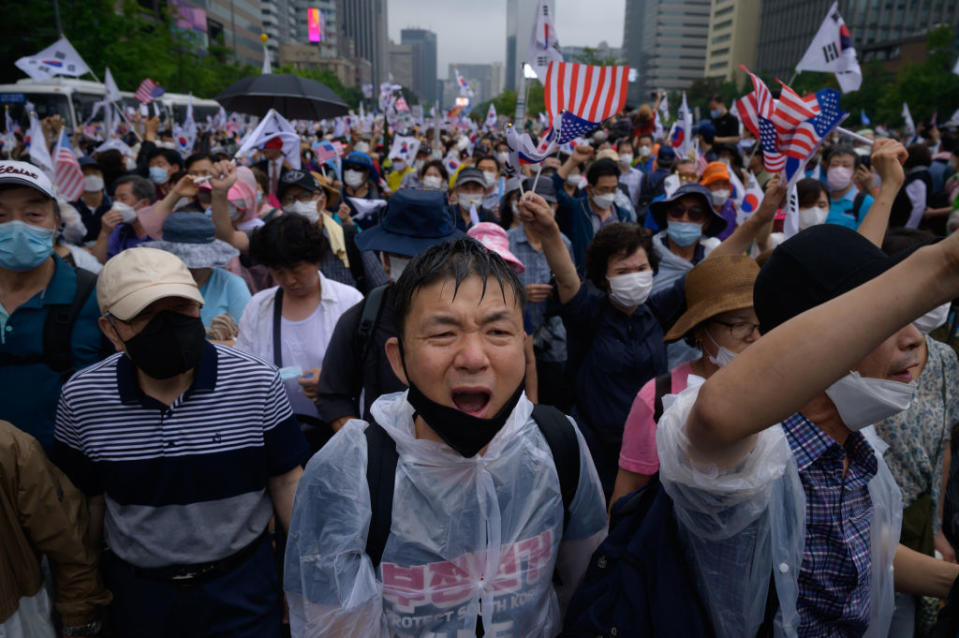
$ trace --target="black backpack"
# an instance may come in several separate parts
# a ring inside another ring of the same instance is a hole
[[[371,514],[366,552],[371,559],[375,570],[379,564],[391,530],[393,493],[398,455],[394,441],[384,429],[374,421],[369,424],[365,431],[368,454],[367,480],[370,494]],[[564,511],[564,530],[569,521],[569,507],[576,493],[580,475],[580,452],[578,439],[573,425],[562,412],[552,406],[536,405],[533,410],[533,417],[551,451],[559,478]]]
[[[97,280],[96,274],[81,268],[75,268],[76,278],[76,291],[70,304],[50,304],[43,328],[43,349],[41,354],[24,354],[0,353],[0,366],[13,365],[27,365],[45,362],[54,371],[60,373],[64,382],[75,372],[71,345],[72,331],[77,318],[95,287]]]

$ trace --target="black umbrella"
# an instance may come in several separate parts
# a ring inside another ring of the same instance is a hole
[[[215,98],[225,109],[262,117],[272,108],[285,117],[292,119],[320,120],[348,114],[349,108],[333,90],[321,83],[310,79],[288,74],[262,74],[241,79],[225,89]]]

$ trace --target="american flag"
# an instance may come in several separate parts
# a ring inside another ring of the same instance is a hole
[[[314,144],[314,151],[316,155],[316,158],[319,163],[324,163],[331,160],[335,160],[339,155],[336,148],[333,143],[327,140],[323,140]]]
[[[779,134],[784,135],[790,133],[801,123],[819,114],[821,110],[815,93],[801,98],[793,89],[777,79],[782,87],[780,99],[775,102],[771,119]]]
[[[61,196],[68,201],[74,201],[82,195],[84,184],[84,176],[65,130],[61,130],[60,136],[54,159],[54,181]]]
[[[759,119],[760,142],[763,153],[763,158],[765,169],[771,173],[776,173],[784,169],[786,164],[786,156],[780,151],[778,146],[776,130],[771,121],[761,116]]]
[[[754,91],[736,101],[736,108],[743,123],[756,137],[760,137],[759,117],[768,119],[772,118],[775,104],[771,93],[763,81],[757,76],[748,70],[744,65],[740,65],[740,69],[749,75],[753,83]]]
[[[557,143],[561,145],[565,144],[579,137],[585,137],[589,132],[598,127],[596,123],[585,120],[565,110],[561,115],[557,128],[559,136]]]
[[[550,62],[545,81],[545,101],[551,124],[555,123],[556,119],[565,110],[584,120],[594,123],[594,127],[623,109],[626,99],[629,66],[598,66],[561,62]]]
[[[143,104],[148,104],[165,93],[165,90],[157,84],[150,78],[147,78],[142,81],[133,97]]]
[[[555,129],[551,129],[543,134],[539,144],[534,144],[528,133],[519,133],[514,126],[509,125],[506,132],[506,141],[511,151],[511,161],[517,161],[521,164],[533,164],[541,162],[557,148]],[[519,166],[514,164],[513,168],[518,170]]]
[[[784,136],[780,147],[785,154],[799,160],[805,160],[809,158],[821,142],[848,114],[839,108],[840,92],[834,89],[822,89],[816,93],[816,98],[821,110],[818,115],[799,124],[790,135]]]

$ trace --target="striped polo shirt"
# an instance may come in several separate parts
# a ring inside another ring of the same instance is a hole
[[[118,557],[141,568],[219,561],[253,542],[265,529],[274,509],[267,489],[268,478],[281,475],[308,461],[310,450],[295,420],[277,370],[256,357],[228,347],[207,343],[192,386],[169,407],[143,393],[137,385],[134,365],[120,352],[76,374],[63,388],[57,411],[53,459],[87,496],[104,494],[106,505],[104,529],[107,544]]]

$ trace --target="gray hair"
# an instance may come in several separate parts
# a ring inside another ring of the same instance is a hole
[[[145,199],[152,205],[156,200],[156,190],[154,184],[149,180],[139,175],[124,175],[117,179],[113,185],[114,192],[116,192],[116,188],[124,184],[131,183],[131,192],[137,201]]]

